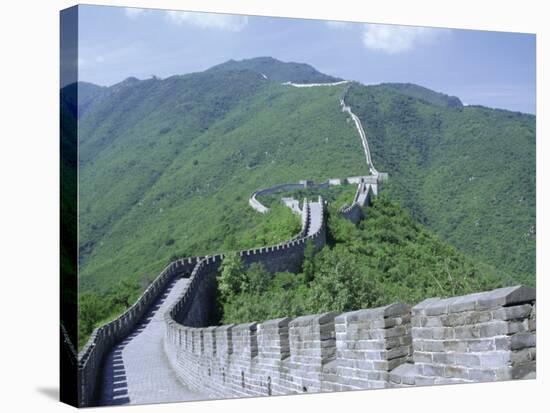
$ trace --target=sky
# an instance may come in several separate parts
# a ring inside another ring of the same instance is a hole
[[[386,82],[404,82],[418,84],[440,92],[459,97],[464,103],[531,113],[536,113],[536,40],[534,34],[527,34],[360,23],[332,22],[317,20],[263,17],[103,6],[79,6],[78,68],[80,80],[106,86],[112,85],[132,76],[142,79],[154,75],[161,78],[173,75],[201,71],[230,59],[237,60],[261,56],[270,56],[283,61],[291,61],[310,64],[321,72],[365,84],[376,84]]]

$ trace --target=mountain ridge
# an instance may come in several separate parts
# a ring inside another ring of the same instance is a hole
[[[80,285],[83,292],[103,294],[115,290],[122,279],[137,283],[132,291],[135,296],[172,257],[199,255],[265,245],[274,228],[269,218],[256,213],[247,205],[248,196],[257,188],[304,179],[319,181],[367,173],[360,140],[352,121],[341,110],[339,100],[346,92],[346,102],[361,119],[370,143],[374,164],[380,171],[389,173],[390,179],[383,190],[447,242],[480,261],[497,267],[505,280],[534,282],[534,238],[521,236],[529,232],[534,218],[534,117],[513,112],[449,104],[446,95],[423,88],[384,86],[366,86],[356,82],[328,87],[295,88],[279,80],[263,78],[262,72],[233,64],[222,68],[167,78],[129,79],[90,95],[80,121],[80,252]],[[299,80],[304,68],[299,67],[294,78]],[[462,150],[468,145],[475,147],[473,153]],[[512,158],[505,148],[515,148]],[[286,233],[269,238],[272,243]],[[475,226],[481,218],[485,223]]]
[[[98,91],[111,91],[143,82],[152,80],[163,81],[174,78],[178,78],[202,73],[228,71],[248,71],[256,73],[261,76],[270,73],[277,73],[266,79],[271,81],[299,83],[329,83],[341,81],[345,79],[320,72],[310,65],[305,63],[291,62],[284,62],[269,56],[261,56],[259,57],[237,60],[232,59],[212,66],[202,71],[171,75],[162,79],[155,76],[147,79],[139,79],[134,76],[130,76],[121,81],[109,86],[102,86],[86,81],[78,81],[77,84],[88,88],[85,92],[86,97],[82,98],[81,105],[87,106],[95,95],[89,91],[91,86]],[[392,90],[404,95],[423,100],[435,105],[453,108],[476,107],[534,116],[534,114],[501,108],[490,107],[477,104],[471,104],[465,105],[459,97],[455,96],[414,83],[404,82],[384,82],[366,85],[358,81],[352,81],[366,86]],[[62,90],[68,87],[74,87],[74,83],[63,87]],[[266,67],[263,71],[259,68]],[[274,68],[270,69],[273,64]]]

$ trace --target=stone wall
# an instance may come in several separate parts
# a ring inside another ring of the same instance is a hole
[[[417,379],[423,384],[490,381],[521,378],[535,372],[536,344],[535,309],[535,290],[527,287],[510,287],[484,293],[455,298],[426,300],[413,308],[412,329],[412,336],[415,348],[413,358]]]
[[[269,188],[262,189],[254,192],[249,199],[249,204],[252,208],[261,213],[265,213],[269,211],[269,209],[259,202],[256,197],[263,195],[269,195],[275,193],[279,191],[291,191],[296,190],[303,189],[307,186],[303,183],[299,183],[295,184],[281,184],[273,186]]]
[[[202,326],[219,321],[219,311],[217,301],[217,284],[216,277],[223,258],[223,253],[211,256],[186,258],[172,262],[163,270],[136,302],[123,314],[113,321],[95,329],[87,343],[78,356],[79,407],[91,406],[95,404],[99,388],[98,381],[99,374],[104,357],[115,344],[125,338],[146,312],[149,307],[161,294],[176,276],[188,276],[190,280],[188,286],[173,308],[170,309],[170,316],[181,323],[192,326]],[[324,202],[319,198],[322,208],[323,221],[320,230],[314,234],[307,236],[310,223],[310,215],[309,204],[305,204],[302,217],[302,231],[290,241],[272,246],[240,251],[239,254],[244,265],[248,266],[255,262],[262,263],[267,270],[272,273],[283,271],[297,272],[300,268],[303,260],[306,243],[309,239],[319,249],[325,244]]]
[[[535,370],[535,289],[519,286],[447,299],[429,299],[412,308],[402,304],[338,314],[328,313],[299,317],[293,320],[286,318],[235,325],[213,326],[189,326],[178,323],[167,313],[165,319],[167,327],[163,348],[177,376],[186,385],[216,397],[237,397],[396,387],[427,384],[490,381],[533,377]]]
[[[217,304],[217,277],[224,255],[218,254],[212,256],[202,257],[194,267],[189,278],[189,284],[175,304],[166,314],[167,320],[172,319],[182,324],[190,326],[203,326],[218,321],[219,311]],[[311,235],[307,235],[310,223],[310,211],[307,202],[305,205],[301,232],[293,239],[287,242],[271,246],[246,250],[238,252],[242,263],[247,267],[254,263],[261,263],[268,272],[273,273],[287,271],[296,273],[300,271],[307,242],[312,242],[317,249],[321,249],[324,245],[326,239],[324,217],[324,203],[320,197],[319,202],[322,208],[321,214],[323,221],[319,230]]]
[[[95,329],[92,333],[88,341],[78,355],[78,404],[81,408],[94,405],[97,398],[98,388],[98,379],[101,366],[104,357],[116,343],[126,337],[147,311],[150,306],[160,295],[174,278],[191,272],[202,257],[193,257],[172,262],[164,269],[130,308],[116,319]]]
[[[345,218],[349,220],[355,224],[357,224],[364,218],[364,214],[363,207],[370,205],[372,197],[375,193],[373,188],[378,186],[369,182],[365,182],[361,181],[358,185],[353,201],[351,205],[342,207],[339,212]]]
[[[337,186],[341,185],[341,179],[337,178],[331,178],[324,182],[320,183],[316,183],[306,180],[302,180],[298,183],[280,184],[267,188],[255,191],[249,198],[249,204],[252,208],[261,213],[265,213],[270,210],[262,204],[257,198],[257,196],[273,194],[282,191],[291,191],[303,189],[325,189],[331,186]],[[345,179],[347,183],[359,183],[362,178],[369,178],[367,177],[354,177]]]

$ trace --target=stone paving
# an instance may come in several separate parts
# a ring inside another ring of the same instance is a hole
[[[165,326],[163,319],[163,315],[169,305],[175,300],[185,288],[188,282],[187,278],[178,278],[171,283],[163,294],[151,308],[132,333],[117,345],[113,349],[107,356],[104,362],[100,400],[100,405],[138,404],[200,400],[208,399],[208,396],[192,391],[186,387],[178,380],[170,366],[162,348]]]
[[[101,384],[100,405],[138,404],[200,400],[209,399],[207,395],[201,394],[189,389],[178,380],[171,367],[162,348],[162,342],[165,331],[163,315],[169,305],[173,303],[183,291],[189,282],[188,278],[177,278],[168,286],[166,290],[151,307],[129,336],[115,346],[107,355],[104,361]],[[307,235],[313,235],[320,229],[323,222],[322,211],[322,205],[318,202],[310,202],[310,224]]]
[[[310,214],[310,225],[308,229],[308,236],[316,233],[321,227],[323,222],[322,211],[322,205],[318,202],[309,202]]]

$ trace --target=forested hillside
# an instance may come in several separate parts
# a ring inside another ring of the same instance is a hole
[[[403,204],[421,222],[459,249],[497,267],[509,282],[534,284],[535,264],[535,118],[531,115],[487,108],[444,104],[439,95],[425,93],[422,97],[412,98],[407,87],[407,94],[399,93],[402,87],[384,86],[367,87],[354,83],[349,89],[346,101],[361,119],[369,140],[377,168],[389,173],[390,179],[386,189],[388,194]]]
[[[289,81],[297,83],[317,83],[336,82],[343,79],[321,73],[311,66],[303,63],[289,62],[282,62],[271,57],[258,57],[239,61],[232,60],[215,66],[205,71],[208,73],[223,71],[240,70],[250,70],[256,72],[270,80],[281,82],[285,82]]]
[[[380,189],[438,237],[437,245],[451,249],[452,262],[468,262],[475,266],[474,277],[464,274],[466,280],[490,278],[505,284],[534,283],[535,258],[535,120],[533,116],[479,107],[462,106],[460,100],[415,85],[391,84],[364,86],[356,83],[328,87],[296,88],[280,84],[289,81],[307,83],[340,81],[303,64],[280,62],[270,57],[228,62],[199,73],[142,80],[131,78],[110,87],[79,83],[79,141],[79,276],[81,299],[81,342],[96,324],[124,310],[171,259],[264,245],[285,240],[299,229],[299,221],[287,208],[275,206],[267,216],[248,208],[248,196],[256,189],[303,179],[321,180],[367,174],[360,138],[348,116],[341,111],[339,99],[347,89],[345,100],[362,122],[368,136],[374,164],[379,171],[389,172],[389,181]],[[410,266],[400,266],[372,275],[390,291],[395,279],[379,275],[415,269]],[[431,242],[431,235],[414,237],[416,243]],[[399,255],[406,249],[377,249]],[[410,294],[436,293],[426,287]],[[459,250],[471,257],[462,259]],[[470,268],[461,263],[455,269]]]
[[[266,219],[246,206],[248,197],[255,189],[283,182],[296,182],[300,179],[320,180],[366,173],[361,146],[353,126],[339,109],[339,97],[344,87],[305,89],[292,88],[264,79],[259,73],[249,70],[220,70],[215,72],[140,81],[129,80],[115,86],[82,116],[80,127],[80,241],[81,289],[107,291],[121,279],[129,277],[145,285],[171,257],[210,253],[218,250],[250,247],[243,239],[244,233]]]
[[[278,273],[273,277],[258,263],[245,270],[236,256],[229,256],[224,260],[219,285],[222,300],[224,324],[266,320],[282,317],[293,317],[330,311],[342,312],[365,308],[373,308],[395,302],[416,303],[428,297],[442,297],[472,293],[503,286],[493,268],[468,258],[418,223],[385,194],[375,199],[367,211],[367,217],[357,227],[339,215],[337,208],[329,208],[328,235],[329,244],[316,254],[310,245],[300,274]]]

